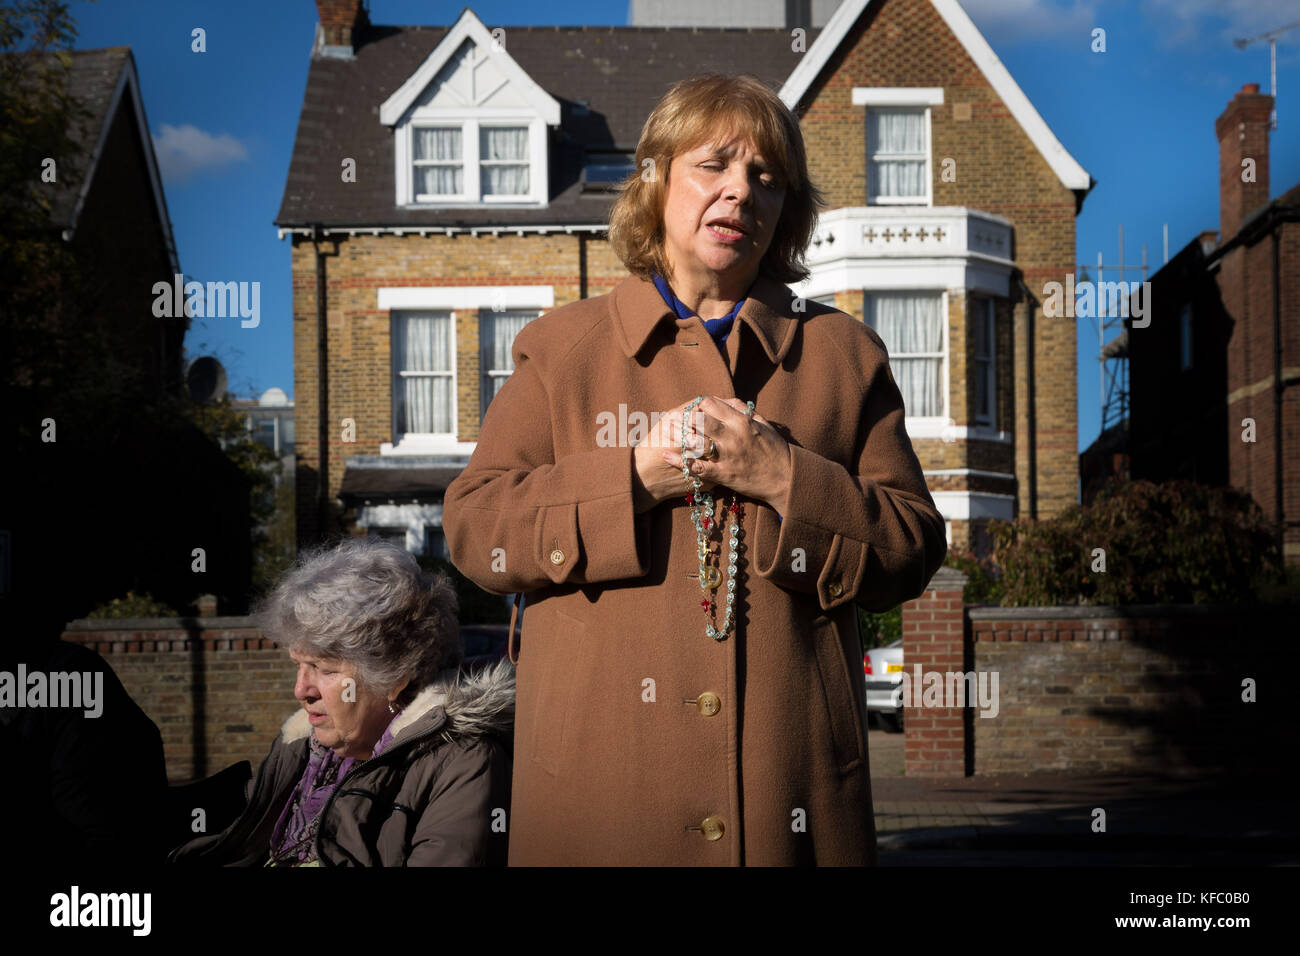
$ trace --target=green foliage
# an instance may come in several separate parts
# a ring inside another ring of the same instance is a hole
[[[901,604],[883,612],[869,612],[859,606],[857,610],[862,641],[864,651],[891,643],[901,637]]]
[[[449,561],[438,557],[423,556],[418,558],[419,565],[427,572],[442,572],[446,574],[455,588],[459,601],[459,623],[463,625],[495,623],[510,623],[510,605],[505,597],[488,593],[463,574]]]
[[[1271,525],[1251,496],[1233,488],[1211,488],[1184,480],[1161,484],[1133,481],[1108,485],[1088,508],[1073,507],[1053,519],[1039,521],[991,522],[995,562],[1000,572],[1004,606],[1167,604],[1235,604],[1255,600],[1260,582],[1281,565]],[[1093,571],[1095,549],[1104,549],[1106,572]]]
[[[97,607],[85,616],[89,619],[129,619],[179,616],[176,610],[161,602],[155,601],[150,594],[139,595],[129,590],[125,597],[117,598]]]
[[[221,448],[226,456],[250,481],[249,504],[252,529],[250,546],[253,551],[253,592],[255,597],[268,593],[293,565],[295,552],[293,523],[294,495],[288,481],[277,483],[281,464],[272,450],[254,439],[248,428],[245,413],[232,404],[233,395],[227,393],[214,403],[202,405],[187,401],[181,404],[182,413]]]
[[[1258,603],[1269,605],[1300,605],[1300,566],[1289,564],[1281,568],[1268,568],[1257,577],[1255,583],[1255,592]]]
[[[260,533],[255,530],[255,548],[253,556],[252,585],[254,599],[270,592],[284,575],[292,569],[296,560],[296,493],[292,482],[285,476],[270,492],[272,511]],[[275,468],[279,470],[278,461]]]
[[[967,579],[963,592],[963,601],[967,604],[986,604],[997,605],[1001,603],[1003,586],[1001,579],[991,562],[980,558],[968,551],[950,548],[945,559],[945,566],[959,570],[966,574]]]

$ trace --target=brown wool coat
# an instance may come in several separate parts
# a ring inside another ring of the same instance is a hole
[[[874,863],[875,855],[862,664],[855,603],[883,610],[921,593],[945,556],[945,531],[904,428],[903,404],[879,336],[854,318],[808,301],[800,312],[788,287],[761,276],[750,291],[722,356],[698,318],[677,320],[650,282],[631,276],[606,295],[561,307],[524,327],[513,344],[515,371],[491,403],[469,465],[446,491],[443,522],[453,561],[470,578],[494,593],[525,592],[517,683],[517,725],[509,851],[511,864],[761,865]],[[598,415],[671,409],[700,393],[748,400],[791,441],[792,491],[788,515],[744,497],[735,631],[721,644],[706,637],[693,524],[683,495],[640,515],[633,513],[633,448],[603,446]],[[721,699],[711,716],[694,703],[706,691]]]

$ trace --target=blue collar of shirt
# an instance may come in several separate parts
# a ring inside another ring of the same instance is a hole
[[[710,335],[720,346],[726,339],[734,324],[735,319],[746,299],[742,298],[725,316],[710,320],[701,320]],[[667,282],[661,275],[653,274],[652,280],[665,302],[679,318],[688,319],[697,316],[675,296]]]

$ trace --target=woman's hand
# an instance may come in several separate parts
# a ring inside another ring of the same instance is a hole
[[[764,501],[784,516],[788,505],[791,466],[789,444],[766,419],[756,413],[750,418],[745,415],[745,403],[739,399],[708,396],[696,407],[693,418],[701,455],[708,450],[710,441],[716,444],[716,460],[701,458],[689,462],[691,473],[700,477],[706,487],[722,485],[743,495]],[[681,473],[682,457],[679,451],[669,451],[663,457]],[[679,431],[682,405],[677,411],[677,426]]]
[[[634,459],[639,487],[635,489],[635,512],[639,514],[654,507],[663,501],[676,497],[684,498],[694,485],[683,476],[681,468],[681,427],[682,415],[692,398],[674,409],[659,413],[657,422],[647,439],[634,449]],[[708,447],[708,440],[699,441],[698,435],[694,440],[697,453],[703,453]],[[712,490],[714,482],[702,477],[701,490]],[[698,422],[698,407],[695,416]]]

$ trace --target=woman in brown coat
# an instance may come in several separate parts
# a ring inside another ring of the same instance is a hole
[[[515,371],[492,402],[469,465],[446,492],[443,523],[455,564],[494,594],[526,593],[518,673],[517,732],[510,832],[510,864],[868,864],[876,860],[856,605],[882,610],[921,593],[946,553],[944,528],[904,429],[904,407],[880,338],[851,316],[795,298],[784,283],[800,279],[820,197],[809,178],[798,123],[772,91],[753,78],[709,76],[678,84],[647,120],[631,177],[611,214],[610,241],[632,274],[607,295],[570,304],[527,325],[513,343]]]

